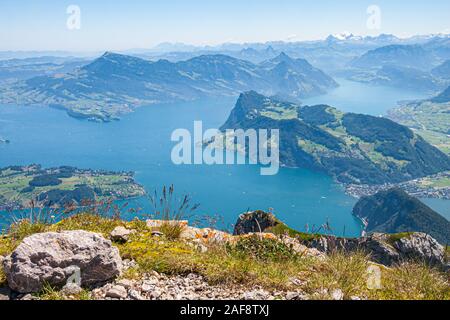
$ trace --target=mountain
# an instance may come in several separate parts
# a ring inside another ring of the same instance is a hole
[[[450,82],[442,77],[436,75],[436,72],[430,71],[442,61],[431,51],[426,49],[421,45],[413,44],[415,45],[391,45],[371,50],[350,62],[349,67],[343,74],[351,80],[379,85],[382,85],[421,91],[426,92],[431,92],[444,89]]]
[[[437,103],[446,103],[450,102],[450,85],[448,88],[438,95],[430,100],[431,101]],[[449,125],[450,127],[450,124]]]
[[[394,87],[412,90],[418,90],[424,92],[435,92],[436,90],[440,90],[444,88],[448,82],[435,77],[428,72],[415,68],[390,65],[386,65],[374,70],[353,71],[348,74],[348,79],[355,81],[367,83]]]
[[[315,68],[304,59],[293,59],[284,53],[281,53],[280,55],[273,59],[267,61],[260,64],[271,83],[276,89],[276,94],[280,96],[293,97],[300,97],[305,95],[301,93],[308,92],[317,95],[326,93],[328,89],[337,87],[338,85],[334,80],[322,71],[316,68]]]
[[[389,190],[380,192],[372,196],[361,198],[355,206],[353,210],[353,214],[358,217],[364,219],[367,223],[367,232],[385,232],[390,233],[413,232],[423,232],[430,235],[444,245],[450,244],[450,222],[417,199],[409,195],[400,189],[395,188]]]
[[[446,60],[444,63],[438,66],[431,71],[431,72],[433,76],[448,80],[450,80],[450,60]]]
[[[442,61],[442,62],[450,59],[450,35],[438,35],[431,38],[427,42],[423,44],[424,48],[430,52],[436,57]]]
[[[342,43],[353,44],[375,45],[380,46],[401,43],[402,40],[395,36],[390,34],[381,34],[377,36],[360,36],[347,32],[342,33],[334,34],[327,37],[325,41],[329,43],[333,43],[335,44],[337,43],[344,44]]]
[[[425,70],[430,70],[437,63],[437,59],[428,51],[421,46],[417,45],[389,45],[369,51],[360,57],[351,62],[352,67],[369,69],[376,68],[380,68],[387,65],[392,65],[400,67],[407,67]]]
[[[359,114],[345,113],[327,105],[309,106],[301,106],[269,98],[254,92],[248,92],[241,94],[227,121],[221,128],[222,132],[228,129],[280,129],[280,164],[290,167],[303,167],[326,172],[340,182],[358,184],[374,184],[395,183],[450,170],[450,158],[407,128],[388,119]]]
[[[255,63],[260,63],[266,60],[272,59],[276,57],[279,53],[280,52],[275,51],[271,46],[267,46],[269,47],[261,49],[256,49],[251,47],[247,48],[245,48],[237,52],[235,51],[230,51],[226,52],[226,54],[236,58],[249,61]]]
[[[90,61],[85,59],[43,56],[45,57],[40,57],[21,59],[0,60],[0,82],[6,82],[10,83],[15,81],[22,80],[42,75],[51,75],[71,72],[89,63]]]
[[[295,99],[324,93],[329,89],[336,87],[337,83],[323,72],[311,66],[306,60],[292,59],[283,53],[276,58],[260,64],[256,64],[224,55],[206,55],[175,63],[164,60],[154,62],[135,57],[111,53],[106,53],[91,63],[71,73],[37,77],[25,80],[2,92],[1,102],[50,105],[68,110],[72,115],[103,120],[110,120],[139,106],[157,103],[192,100],[204,97],[233,96],[247,90],[255,90],[268,95],[278,95]]]

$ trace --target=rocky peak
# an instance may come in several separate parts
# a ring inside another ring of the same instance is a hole
[[[260,233],[264,232],[269,228],[276,226],[280,223],[275,217],[272,213],[269,213],[259,210],[258,211],[248,212],[240,215],[235,225],[233,235],[242,235],[252,233]]]

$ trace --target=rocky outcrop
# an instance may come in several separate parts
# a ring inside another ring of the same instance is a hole
[[[248,212],[240,215],[235,225],[234,230],[234,235],[241,235],[251,233],[258,233],[265,232],[269,228],[276,226],[280,223],[273,214],[258,210],[259,211]]]
[[[336,251],[353,252],[358,251],[362,251],[368,254],[373,262],[379,263],[388,266],[407,261],[417,261],[444,269],[450,269],[446,259],[444,247],[437,242],[433,237],[424,233],[417,233],[384,234],[386,233],[373,233],[361,238],[342,238],[333,236],[317,235],[306,237],[296,236],[294,235],[290,237],[285,235],[281,236],[282,241],[297,249],[300,254],[303,250],[307,255],[312,256],[321,257],[317,251],[326,254]],[[255,211],[244,214],[240,216],[236,225],[234,233],[240,235],[262,232],[269,232],[272,227],[282,224],[273,214],[260,211]],[[316,252],[311,250],[316,248]]]
[[[332,236],[322,236],[310,241],[303,241],[303,244],[309,247],[315,248],[324,253],[330,253],[334,251],[342,251],[349,252],[362,251],[368,254],[371,260],[378,263],[389,266],[407,261],[416,261],[444,269],[449,268],[445,258],[445,249],[435,239],[428,235],[423,233],[388,234],[374,233],[365,237],[357,238],[340,238]]]
[[[73,277],[75,281],[79,280],[80,284],[84,286],[93,285],[111,279],[120,274],[122,267],[122,261],[117,248],[112,246],[111,241],[105,239],[98,234],[84,231],[67,231],[59,233],[51,232],[36,234],[26,238],[22,242],[11,255],[5,258],[3,264],[9,287],[13,290],[22,293],[39,292],[45,283],[55,286],[62,286],[67,283],[69,278]],[[78,280],[75,274],[79,274],[80,278]]]
[[[129,230],[122,226],[118,226],[112,231],[110,235],[110,239],[114,242],[120,243],[124,243],[127,242],[132,234],[136,233],[136,231],[134,230]]]
[[[439,265],[443,265],[446,263],[445,254],[445,248],[441,245],[433,238],[429,235],[422,233],[414,233],[410,235],[402,238],[401,238],[393,243],[393,246],[400,252],[402,257],[406,258],[422,260],[432,264]]]

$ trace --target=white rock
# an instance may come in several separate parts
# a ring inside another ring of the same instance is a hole
[[[122,286],[127,289],[131,289],[134,286],[135,282],[131,280],[125,279],[121,279],[117,281],[116,280],[116,284]]]
[[[115,285],[106,292],[106,297],[118,299],[123,299],[127,298],[128,294],[127,290],[122,286],[118,285]]]
[[[300,296],[299,293],[295,292],[288,292],[286,295],[286,300],[297,300],[299,297]]]
[[[332,292],[331,296],[333,299],[334,300],[343,300],[344,296],[344,294],[342,290],[340,289],[336,289]]]
[[[52,232],[35,234],[24,239],[11,255],[6,257],[3,264],[9,287],[14,290],[21,293],[39,292],[45,283],[55,286],[63,285],[79,270],[80,281],[81,285],[91,285],[111,279],[120,274],[122,267],[122,261],[117,248],[112,245],[111,241],[105,239],[99,234],[78,230],[80,231],[67,231],[60,233]]]
[[[74,283],[68,283],[62,288],[61,292],[66,296],[75,295],[79,294],[83,290],[78,284]]]
[[[118,226],[110,233],[110,237],[112,241],[117,242],[123,243],[128,241],[130,235],[136,233],[136,231],[134,230],[129,230],[122,226]]]
[[[242,299],[245,300],[265,300],[269,297],[269,293],[263,290],[255,290],[253,291],[247,292],[242,295]]]
[[[145,299],[138,291],[133,289],[134,290],[130,290],[128,293],[129,298],[133,300],[145,300]]]

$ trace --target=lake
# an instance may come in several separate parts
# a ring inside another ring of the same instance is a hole
[[[196,216],[219,216],[223,220],[218,226],[228,228],[234,223],[240,214],[248,210],[272,208],[277,217],[298,230],[317,227],[328,221],[336,235],[359,236],[362,227],[360,222],[350,214],[357,200],[346,195],[341,187],[324,174],[301,169],[281,168],[277,176],[261,176],[258,166],[242,165],[190,165],[177,166],[171,163],[171,150],[174,145],[170,138],[173,130],[180,128],[192,130],[194,120],[202,120],[204,129],[220,127],[227,118],[236,101],[235,97],[143,107],[119,121],[103,124],[74,119],[64,112],[44,107],[0,106],[0,136],[11,140],[11,144],[0,144],[0,167],[11,165],[38,163],[46,167],[66,165],[84,168],[136,171],[136,180],[150,192],[163,186],[173,184],[178,195],[189,194],[195,203],[200,203]],[[341,87],[322,97],[305,100],[308,105],[318,102],[339,106],[342,110],[375,114],[383,113],[398,100],[419,98],[404,91],[393,91],[389,88],[372,87],[367,85],[343,82]],[[433,200],[427,203],[449,218],[449,201]],[[132,206],[141,206],[148,210],[149,206],[145,199],[132,200]],[[370,97],[378,100],[365,102],[364,97]],[[356,97],[344,97],[356,93]],[[0,220],[8,221],[4,215]]]
[[[385,115],[388,110],[396,106],[399,101],[424,99],[429,97],[421,92],[411,90],[399,89],[389,87],[372,85],[347,80],[340,78],[334,79],[339,83],[339,87],[331,91],[325,95],[315,97],[301,100],[306,105],[327,104],[346,112],[361,113],[376,116]]]

